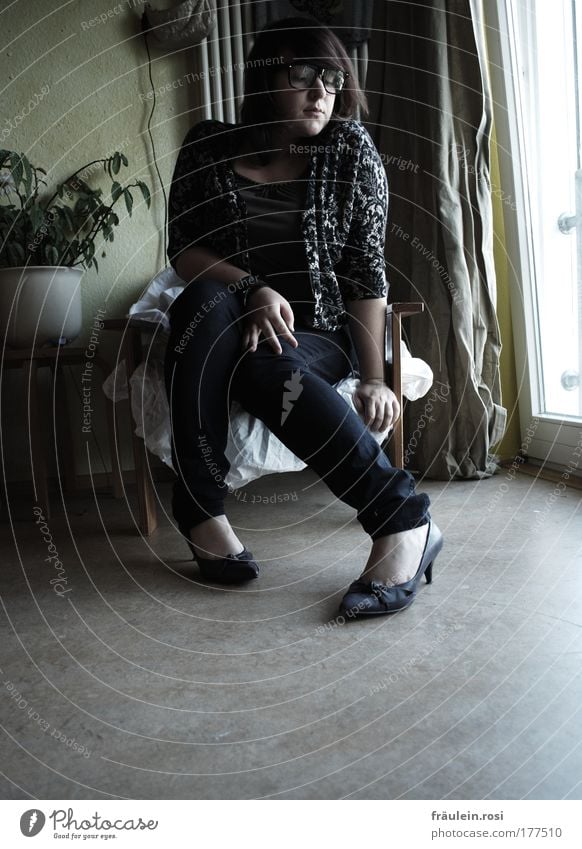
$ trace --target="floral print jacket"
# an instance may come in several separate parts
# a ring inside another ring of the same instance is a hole
[[[347,322],[346,304],[353,300],[385,297],[387,293],[384,252],[388,206],[388,184],[381,158],[368,132],[360,122],[351,120],[330,120],[323,131],[305,142],[308,148],[297,152],[310,153],[306,199],[301,224],[314,299],[314,328],[335,331]],[[238,154],[237,133],[243,126],[210,119],[196,124],[186,135],[176,163],[169,198],[169,234],[168,257],[174,269],[179,254],[188,247],[201,246],[214,251],[223,259],[251,273],[247,241],[245,204],[237,188],[232,162]]]

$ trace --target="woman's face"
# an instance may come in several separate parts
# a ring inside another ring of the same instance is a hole
[[[327,92],[321,77],[317,77],[310,88],[294,88],[289,83],[288,63],[296,61],[292,56],[285,56],[282,64],[273,75],[272,96],[279,114],[276,119],[286,122],[291,135],[299,137],[308,137],[317,135],[324,129],[331,117],[334,107],[336,94]],[[307,60],[304,61],[319,67],[326,65],[323,60]]]

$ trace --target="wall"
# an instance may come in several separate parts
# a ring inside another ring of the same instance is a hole
[[[516,372],[510,298],[510,279],[505,238],[504,213],[505,205],[516,202],[501,186],[496,135],[493,129],[491,144],[491,180],[493,211],[494,257],[497,283],[497,312],[502,343],[502,349],[500,363],[500,373],[503,403],[507,410],[507,424],[505,434],[500,443],[492,449],[502,461],[514,458],[518,452],[521,444],[519,411],[518,406],[518,385]]]
[[[97,316],[122,317],[154,274],[165,265],[162,236],[164,225],[163,197],[153,165],[151,145],[146,130],[151,104],[146,52],[141,27],[142,4],[133,0],[113,3],[108,0],[73,0],[18,0],[0,11],[0,60],[2,67],[0,94],[0,146],[24,152],[34,164],[46,168],[49,182],[64,178],[88,162],[121,149],[130,161],[118,176],[126,183],[140,178],[149,185],[153,200],[150,212],[137,197],[133,217],[128,219],[123,203],[116,208],[121,220],[113,243],[108,243],[106,259],[98,252],[99,272],[87,271],[82,282],[84,329],[76,344],[86,346]],[[164,185],[169,186],[177,151],[188,127],[199,120],[196,105],[200,102],[196,83],[189,82],[187,74],[193,70],[193,47],[170,53],[152,48],[152,72],[158,99],[152,126],[159,167]],[[6,471],[8,479],[27,477],[26,436],[18,414],[4,423],[8,452]],[[13,410],[24,409],[21,375],[8,374],[5,387]],[[79,437],[81,419],[78,410],[70,410],[77,454],[83,472],[87,467],[85,447]],[[116,353],[111,334],[99,333],[99,353],[114,362]],[[96,410],[95,435],[103,444],[104,434],[101,411]],[[90,177],[91,184],[106,186],[97,170]],[[79,375],[70,374],[70,380],[78,382]],[[164,6],[157,0],[156,9]]]

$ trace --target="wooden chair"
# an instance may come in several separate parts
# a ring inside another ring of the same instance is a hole
[[[395,302],[388,305],[386,318],[385,371],[385,381],[392,389],[403,413],[403,406],[401,348],[402,334],[402,320],[406,318],[424,311],[424,302]],[[402,412],[384,445],[389,442],[391,461],[395,467],[403,468],[404,464],[403,416]]]
[[[396,396],[401,408],[403,404],[401,358],[402,319],[424,311],[424,304],[420,302],[388,304],[386,319],[385,350],[385,367],[386,381],[391,387]],[[157,334],[159,327],[145,320],[130,319],[106,319],[103,329],[120,333],[119,360],[125,359],[128,395],[131,395],[130,378],[142,360]],[[152,535],[157,526],[157,512],[154,487],[152,481],[145,442],[136,435],[133,421],[131,421],[131,434],[138,501],[139,530],[146,536]],[[403,432],[401,415],[383,446],[388,445],[392,465],[403,468]],[[113,451],[112,464],[118,464],[118,453]],[[114,473],[114,479],[119,479],[121,475],[118,466]],[[144,335],[150,337],[144,343]]]

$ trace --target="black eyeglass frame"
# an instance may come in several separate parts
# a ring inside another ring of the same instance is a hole
[[[312,87],[316,79],[320,78],[324,86],[326,92],[330,94],[339,94],[343,89],[350,74],[342,69],[318,66],[308,62],[303,62],[297,61],[287,65],[289,86],[297,90],[307,90]],[[291,72],[294,67],[301,67],[301,66],[310,68],[316,72],[316,75],[311,86],[298,87],[291,82]],[[326,71],[332,71],[343,75],[343,80],[341,88],[330,91],[327,87],[323,76]]]

